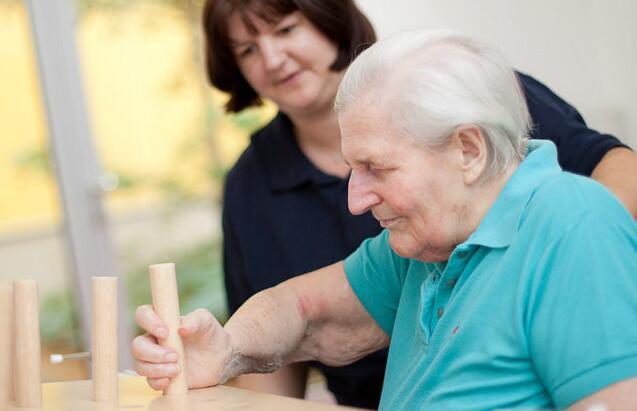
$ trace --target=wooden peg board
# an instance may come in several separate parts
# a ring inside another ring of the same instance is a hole
[[[356,409],[306,401],[223,386],[194,390],[182,395],[165,396],[149,388],[144,377],[129,377],[121,376],[119,380],[119,400],[115,402],[92,402],[92,384],[90,380],[43,384],[43,408],[28,409],[28,411],[119,411],[123,410],[130,411],[211,411],[239,411],[243,410],[278,411],[284,410],[289,411],[340,411]],[[27,409],[9,406],[8,411],[24,411]]]

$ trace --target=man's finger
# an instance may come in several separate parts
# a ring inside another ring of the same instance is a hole
[[[151,378],[170,378],[176,376],[180,370],[179,366],[175,363],[163,363],[159,364],[146,362],[142,361],[136,361],[135,366],[135,371],[139,374]]]
[[[176,351],[172,348],[160,346],[152,336],[145,334],[146,335],[139,336],[134,339],[131,344],[131,352],[136,360],[154,363],[176,363],[178,358]]]
[[[152,307],[150,304],[137,307],[135,314],[135,318],[138,325],[144,330],[158,338],[165,339],[168,337],[168,328],[165,324],[159,317]]]
[[[151,388],[155,390],[160,391],[167,389],[169,385],[170,380],[167,378],[152,378],[148,377],[147,380],[148,384]]]
[[[215,325],[219,323],[210,312],[204,309],[198,309],[182,317],[181,325],[178,331],[181,336],[185,338],[194,339],[199,338],[214,331]]]

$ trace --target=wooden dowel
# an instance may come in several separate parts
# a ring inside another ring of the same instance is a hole
[[[15,282],[14,289],[15,335],[15,356],[16,360],[15,377],[15,396],[17,407],[41,407],[42,403],[41,372],[41,347],[39,325],[38,283],[33,280],[20,280]]]
[[[0,406],[12,402],[14,398],[13,391],[13,377],[14,355],[13,347],[14,333],[14,286],[12,281],[0,281]]]
[[[178,333],[178,329],[180,325],[180,315],[178,293],[175,269],[175,265],[171,263],[151,265],[149,268],[149,273],[153,305],[155,311],[168,327],[169,334],[167,339],[158,341],[160,345],[173,348],[178,354],[178,364],[181,372],[173,379],[164,394],[168,395],[181,394],[188,392],[188,385],[186,377],[186,367],[183,344],[182,340]]]
[[[118,349],[117,326],[117,277],[93,277],[92,282],[92,328],[92,365],[93,401],[105,401],[116,402],[118,398]]]

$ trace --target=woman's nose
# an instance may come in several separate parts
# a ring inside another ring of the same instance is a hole
[[[276,40],[272,39],[266,39],[262,41],[261,50],[262,56],[265,68],[269,71],[275,71],[281,68],[282,65],[285,60],[285,53],[281,45]]]

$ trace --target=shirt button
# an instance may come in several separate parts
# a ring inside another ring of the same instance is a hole
[[[447,280],[447,285],[449,288],[453,288],[455,285],[457,281],[457,279],[452,279],[448,281]]]
[[[433,282],[437,281],[438,277],[437,273],[436,275],[435,273],[432,278]]]
[[[444,313],[444,309],[442,308],[438,308],[437,313],[438,318],[441,318]]]

